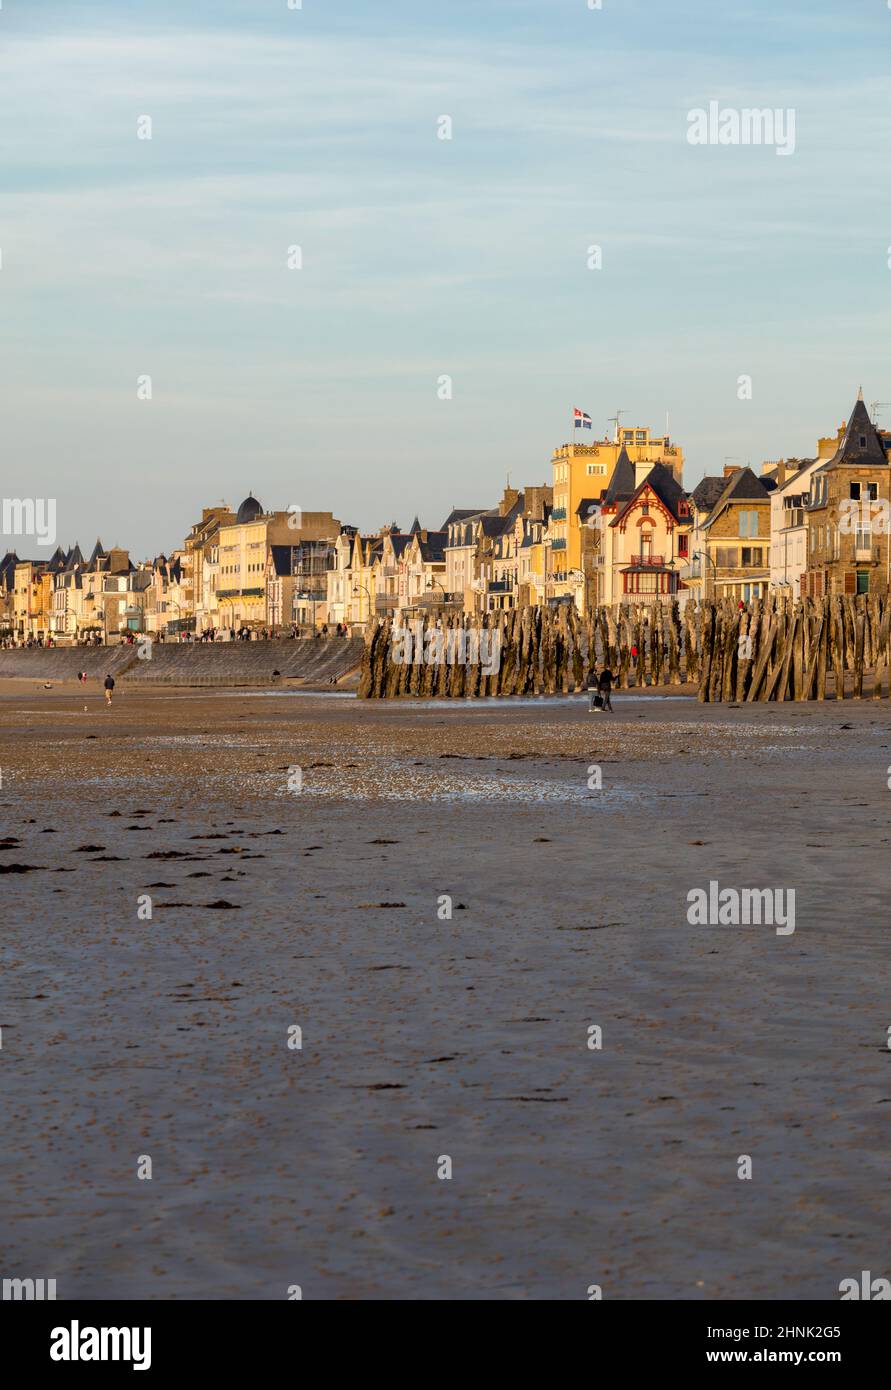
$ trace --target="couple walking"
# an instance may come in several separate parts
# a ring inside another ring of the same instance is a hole
[[[611,702],[611,689],[615,678],[613,673],[605,666],[598,676],[593,670],[587,683],[590,696],[589,712],[601,710],[614,712]]]

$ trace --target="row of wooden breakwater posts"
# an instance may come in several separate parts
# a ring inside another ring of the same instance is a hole
[[[363,656],[358,693],[360,698],[457,698],[570,693],[586,689],[593,674],[608,666],[621,689],[696,684],[700,701],[772,701],[844,698],[846,689],[853,698],[891,694],[889,655],[891,598],[859,595],[808,599],[770,598],[741,607],[736,600],[602,607],[583,617],[570,605],[518,609],[508,613],[487,614],[475,622],[462,616],[379,621],[369,632]]]

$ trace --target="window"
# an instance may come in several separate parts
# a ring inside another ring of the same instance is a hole
[[[744,510],[739,511],[739,536],[758,536],[758,511]]]
[[[861,494],[861,486],[859,482],[851,482],[849,485],[849,493],[850,499],[856,500],[860,500]]]
[[[678,554],[679,558],[687,558],[689,554],[689,537],[686,533],[678,537]]]
[[[742,547],[742,554],[741,563],[742,567],[761,567],[763,550],[759,547]]]
[[[865,435],[861,435],[859,440],[860,450],[865,451],[867,447],[867,439]],[[859,591],[857,592],[866,592],[866,590]]]
[[[718,568],[735,568],[738,564],[738,548],[734,546],[732,547],[717,547],[716,551],[715,560]]]
[[[868,571],[857,571],[856,580],[856,592],[859,594],[869,594],[869,584],[870,576]]]

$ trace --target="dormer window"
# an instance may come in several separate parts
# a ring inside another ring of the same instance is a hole
[[[867,447],[867,440],[866,436],[862,435],[860,437],[860,450],[865,451]]]

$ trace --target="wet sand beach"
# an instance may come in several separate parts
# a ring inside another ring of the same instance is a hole
[[[841,1278],[886,1271],[887,1153],[891,1111],[886,880],[891,823],[891,708],[885,700],[734,707],[616,693],[614,717],[587,714],[587,699],[361,704],[348,695],[119,689],[109,711],[98,688],[0,682],[2,958],[0,989],[4,1275],[56,1278],[58,1298],[284,1299],[295,1284],[307,1299],[584,1299],[592,1283],[616,1299],[836,1299]],[[771,926],[690,926],[686,895],[713,880],[722,886],[795,889],[795,933],[781,937]],[[752,1157],[752,1180],[737,1177],[740,1155]],[[142,1155],[152,1158],[151,1181],[136,1177]],[[588,1049],[590,1026],[602,1028],[602,1049]],[[152,898],[152,920],[137,917],[144,894]],[[302,1029],[302,1049],[287,1047],[292,1026]]]

